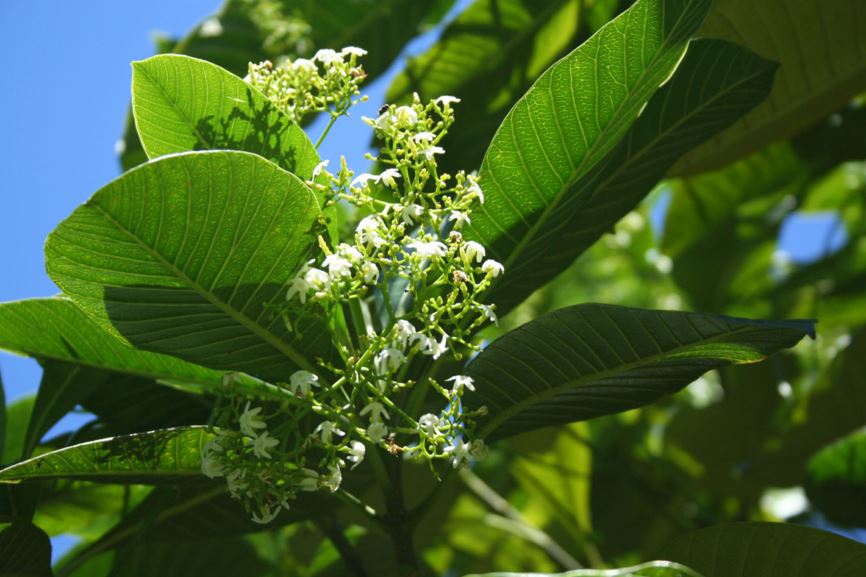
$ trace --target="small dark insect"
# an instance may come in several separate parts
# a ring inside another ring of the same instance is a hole
[[[400,454],[405,450],[397,444],[395,440],[393,435],[388,437],[386,442],[388,446],[387,448],[388,452],[392,455],[398,455]]]
[[[388,104],[385,104],[381,106],[378,111],[378,114],[381,115],[388,111],[389,109],[390,108]]]

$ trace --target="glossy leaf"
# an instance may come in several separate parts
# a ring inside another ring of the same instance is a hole
[[[717,0],[700,33],[703,37],[722,38],[743,45],[769,59],[779,62],[781,66],[778,80],[768,100],[718,137],[698,148],[684,158],[673,170],[678,174],[690,174],[718,168],[776,141],[790,137],[842,106],[866,88],[866,16],[860,0],[764,0],[760,2],[749,0]]]
[[[866,526],[866,432],[860,431],[831,444],[813,457],[808,466],[808,475],[805,487],[810,501],[834,523],[846,526]]]
[[[193,477],[202,478],[200,466],[200,452],[204,445],[212,436],[205,427],[184,427],[116,437],[83,443],[46,453],[0,470],[0,483],[15,483],[26,480],[66,478],[104,482],[142,484],[171,483]]]
[[[682,565],[665,561],[655,561],[619,569],[607,569],[603,570],[583,569],[557,573],[521,573],[499,572],[472,575],[467,577],[703,577],[694,571]]]
[[[328,357],[331,347],[322,319],[311,318],[297,319],[292,333],[268,306],[284,300],[286,287],[313,245],[315,225],[320,214],[314,195],[298,178],[257,156],[240,152],[197,152],[164,157],[129,172],[100,190],[51,234],[46,245],[48,275],[101,326],[138,348],[170,354],[216,369],[241,370],[267,379],[286,380],[297,367],[310,368],[315,357]]]
[[[304,179],[309,179],[320,158],[303,130],[269,102],[267,98],[238,77],[214,64],[183,55],[161,55],[133,63],[132,108],[137,130],[149,159],[178,152],[207,149],[240,150],[258,154]]]
[[[733,44],[712,40],[693,41],[672,79],[655,94],[616,149],[590,170],[569,183],[569,190],[545,218],[542,228],[520,243],[515,252],[497,252],[493,255],[504,260],[506,273],[490,297],[503,310],[507,310],[561,272],[643,199],[657,184],[680,156],[731,123],[764,99],[772,86],[776,65]]]
[[[40,528],[28,523],[15,523],[0,532],[0,575],[11,577],[49,577],[53,575],[51,568],[51,544],[47,535]]]
[[[858,577],[866,573],[866,545],[826,532],[798,525],[754,522],[722,524],[684,534],[659,552],[659,557],[686,564],[707,577],[812,577],[820,575],[838,577]]]
[[[555,311],[528,323],[493,342],[468,365],[465,373],[475,380],[476,392],[465,395],[467,407],[487,406],[490,413],[479,422],[479,437],[494,440],[542,427],[589,419],[649,404],[679,390],[705,372],[729,364],[758,362],[778,350],[792,346],[815,330],[811,321],[758,321],[681,312],[655,311],[596,304],[584,304]]]

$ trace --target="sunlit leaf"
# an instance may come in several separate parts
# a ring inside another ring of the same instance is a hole
[[[866,526],[866,432],[860,431],[833,443],[818,453],[809,463],[806,490],[811,502],[818,508],[833,522],[847,526]]]
[[[67,478],[101,482],[151,484],[176,482],[192,477],[202,478],[200,453],[204,445],[212,436],[206,427],[184,427],[116,437],[83,443],[46,453],[0,470],[0,482],[15,483],[27,480]]]
[[[286,380],[295,369],[312,367],[313,358],[330,356],[331,347],[322,319],[309,316],[294,321],[293,332],[270,306],[285,300],[286,288],[312,248],[319,209],[313,193],[295,176],[252,154],[237,152],[198,152],[163,157],[129,172],[100,190],[51,234],[46,245],[48,275],[80,306],[104,328],[138,348],[170,354],[213,368],[239,370],[269,379]]]

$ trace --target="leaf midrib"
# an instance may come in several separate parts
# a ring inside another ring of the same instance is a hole
[[[170,272],[174,274],[202,297],[222,312],[280,352],[302,369],[315,372],[314,368],[307,359],[291,346],[262,327],[242,313],[220,299],[200,285],[155,250],[149,246],[130,230],[115,219],[108,211],[98,204],[93,205],[111,224],[124,233],[147,253],[161,264]]]
[[[729,338],[743,332],[754,331],[757,327],[752,326],[745,326],[708,338],[686,344],[623,364],[613,368],[574,379],[553,387],[548,387],[515,403],[500,412],[485,425],[478,434],[479,438],[484,438],[500,426],[512,416],[538,403],[558,395],[568,389],[581,387],[592,381],[599,380],[615,374],[635,368],[645,364],[651,364],[700,344],[711,344],[716,341],[725,338]],[[739,361],[738,364],[749,364],[759,362],[767,356],[758,352],[760,358],[747,361]],[[726,360],[719,356],[718,360]]]
[[[505,260],[505,269],[511,267],[516,259],[520,257],[525,249],[546,221],[549,215],[559,204],[562,198],[573,186],[579,182],[580,178],[588,169],[589,159],[595,152],[603,147],[597,144],[607,140],[609,134],[617,132],[610,129],[615,125],[617,129],[626,120],[621,112],[626,108],[626,101],[613,114],[614,119],[606,126],[604,131],[605,135],[596,139],[596,144],[586,151],[578,166],[574,170],[552,200],[547,204],[539,217],[517,244]],[[656,55],[644,69],[636,84],[640,84],[649,74],[655,63],[662,59],[659,55],[664,53],[671,43],[669,39],[676,36],[673,33],[680,25],[684,16],[689,11],[685,10],[678,17],[670,35],[662,43],[657,51]],[[629,105],[634,98],[635,92],[632,92],[626,100]],[[612,21],[599,30],[598,34],[614,23]],[[593,161],[593,165],[603,159]],[[493,294],[491,289],[487,294]]]

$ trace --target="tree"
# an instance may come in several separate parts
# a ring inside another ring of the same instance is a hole
[[[162,54],[135,64],[122,176],[95,193],[48,237],[46,265],[62,296],[0,304],[0,348],[38,358],[45,371],[38,395],[6,409],[0,569],[14,575],[411,575],[570,570],[568,575],[718,576],[863,574],[866,547],[813,526],[818,513],[839,526],[862,526],[864,392],[860,365],[864,119],[858,95],[866,83],[866,15],[855,0],[747,3],[736,0],[543,1],[475,0],[446,18],[451,2],[397,0],[314,3],[232,0],[185,38],[159,46]],[[389,88],[389,104],[367,121],[378,150],[369,171],[320,160],[318,146],[422,25],[444,25],[439,42],[410,60]],[[841,246],[828,242],[816,262],[798,266],[776,251],[779,230],[807,211],[829,211],[846,234]],[[778,524],[771,501],[781,487],[802,487],[812,504],[803,516]],[[96,417],[74,434],[44,438],[51,426],[79,404]],[[48,535],[75,533],[82,543],[51,568]],[[304,128],[317,113],[331,119],[314,144]],[[663,204],[669,202],[660,239],[648,222]]]

